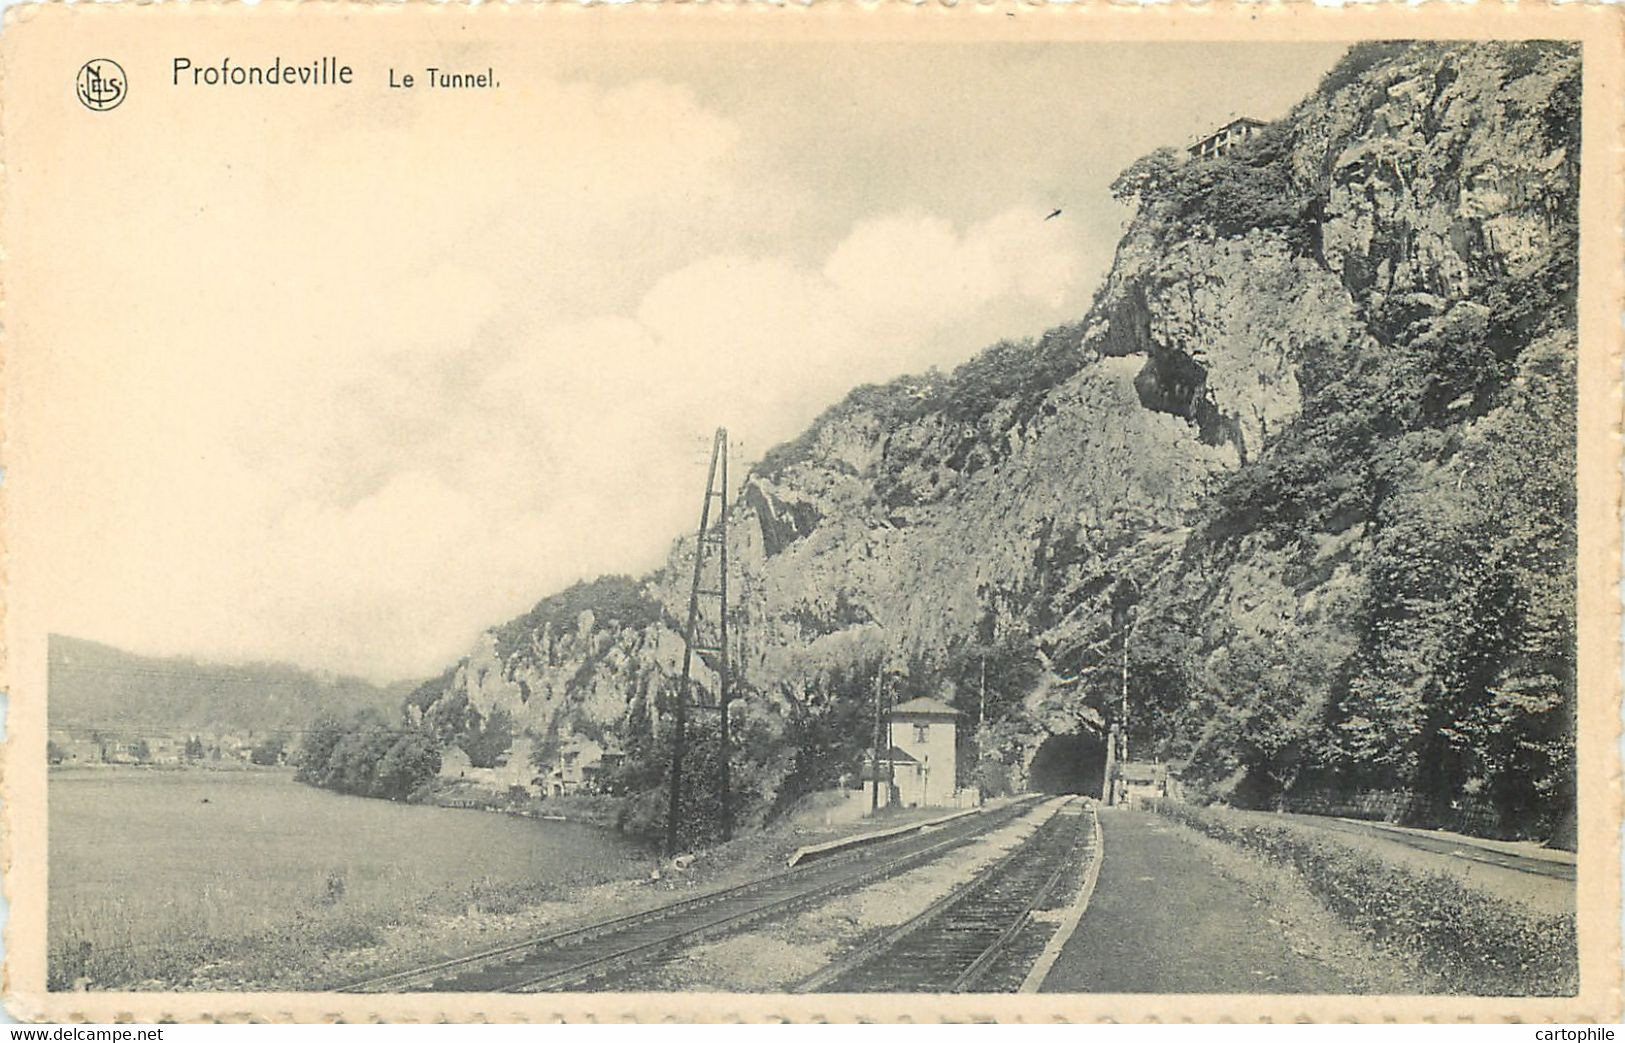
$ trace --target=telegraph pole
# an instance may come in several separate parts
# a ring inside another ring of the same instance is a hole
[[[877,667],[874,690],[874,719],[871,812],[878,810],[879,788],[880,779],[879,766],[882,750],[882,695],[884,660],[884,652]]]
[[[681,677],[676,701],[665,844],[668,856],[678,854],[682,782],[681,773],[686,744],[687,713],[690,702],[693,654],[697,651],[718,654],[719,702],[722,715],[722,823],[725,839],[731,831],[731,814],[729,797],[727,729],[726,570],[726,430],[719,428],[714,439],[697,533],[694,567],[685,633]],[[719,599],[721,640],[720,648],[702,648],[697,643],[701,595],[713,595]],[[722,573],[716,590],[703,588],[704,566],[708,544],[718,546]],[[721,501],[720,525],[715,533],[710,527],[712,499]],[[717,486],[720,463],[723,486]]]
[[[986,734],[985,727],[986,689],[986,652],[981,655],[980,672],[980,686],[979,709],[976,736],[976,781],[979,801],[985,796],[983,789],[985,782],[984,773]]]
[[[979,730],[985,722],[986,688],[986,657],[985,653],[981,656],[980,673],[980,692],[978,726]]]
[[[1120,761],[1127,762],[1129,757],[1128,721],[1129,709],[1129,669],[1128,652],[1129,640],[1132,633],[1134,616],[1131,608],[1125,617],[1121,639],[1121,653],[1120,738],[1121,744]]]
[[[728,661],[728,586],[727,503],[728,478],[727,461],[727,430],[718,427],[712,460],[719,461],[720,471],[718,539],[719,571],[717,594],[719,602],[718,680],[720,768],[719,792],[722,840],[732,839],[733,823],[731,800],[729,703],[731,695]]]

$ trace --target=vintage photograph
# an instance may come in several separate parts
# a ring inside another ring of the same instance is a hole
[[[43,677],[41,834],[44,890],[42,983],[46,993],[326,993],[335,1000],[417,993],[1150,994],[1564,998],[1582,993],[1580,703],[1616,698],[1609,647],[1596,692],[1581,685],[1582,573],[1614,590],[1614,552],[1582,559],[1580,493],[1582,100],[1590,58],[1578,39],[912,39],[658,34],[402,32],[362,45],[366,18],[329,41],[235,31],[49,37],[45,62],[13,24],[8,91],[61,73],[51,104],[5,113],[8,204],[54,179],[62,216],[7,223],[6,478],[12,667]]]

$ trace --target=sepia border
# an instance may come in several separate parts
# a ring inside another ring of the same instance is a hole
[[[1582,4],[1375,5],[1341,8],[1222,3],[1153,6],[1011,3],[860,5],[833,0],[806,5],[576,4],[463,5],[263,2],[252,8],[233,3],[143,4],[26,4],[9,9],[0,43],[0,117],[8,170],[17,117],[46,86],[12,76],[19,51],[59,47],[114,32],[122,38],[177,33],[214,20],[242,20],[330,45],[343,32],[345,49],[362,55],[425,21],[469,39],[527,31],[608,39],[892,41],[1353,41],[1375,38],[1551,38],[1581,40],[1584,50],[1581,238],[1578,577],[1580,842],[1577,891],[1582,987],[1578,997],[1541,999],[1438,996],[1083,995],[940,996],[928,995],[814,996],[692,994],[430,995],[378,996],[284,993],[51,993],[44,991],[46,866],[45,661],[43,637],[24,626],[35,593],[6,558],[4,599],[9,707],[3,777],[5,889],[12,910],[6,928],[5,1002],[18,1019],[53,1021],[474,1021],[507,1022],[791,1021],[1210,1022],[1618,1021],[1621,1017],[1619,708],[1620,704],[1620,387],[1622,286],[1622,111],[1625,107],[1625,7]],[[28,258],[4,256],[4,384],[8,404],[16,393],[17,313],[27,302],[12,299],[14,274]],[[7,182],[0,246],[33,217]],[[8,475],[26,471],[28,449],[7,441],[3,455]],[[12,482],[4,484],[5,544],[13,546]]]

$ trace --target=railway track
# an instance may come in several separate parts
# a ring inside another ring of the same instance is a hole
[[[1049,932],[1037,929],[1033,915],[1071,892],[1060,885],[1070,876],[1080,877],[1094,856],[1093,807],[1075,799],[1049,819],[1027,840],[908,921],[795,985],[792,992],[939,992],[1014,991],[1046,943]]]
[[[786,914],[825,897],[913,868],[968,842],[1032,809],[1034,797],[991,810],[702,896],[446,961],[351,983],[337,991],[355,993],[391,993],[421,991],[536,992],[557,990],[602,978],[621,968],[652,962],[671,949]]]

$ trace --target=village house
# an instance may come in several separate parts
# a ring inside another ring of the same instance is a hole
[[[605,772],[620,764],[624,759],[624,753],[619,749],[567,731],[561,736],[552,769],[545,779],[547,793],[555,797],[578,792],[596,792]]]
[[[1115,771],[1117,785],[1118,803],[1132,807],[1139,807],[1169,795],[1170,774],[1168,766],[1161,763],[1126,761],[1118,764]]]
[[[184,741],[170,736],[162,736],[147,739],[148,756],[146,763],[169,766],[181,764],[184,758]]]
[[[1263,121],[1244,116],[1235,119],[1218,128],[1188,147],[1186,151],[1192,159],[1207,159],[1220,157],[1251,138],[1266,125]]]
[[[214,760],[229,760],[248,761],[254,745],[250,739],[234,734],[220,734],[215,736],[209,747],[210,758]]]
[[[493,772],[493,785],[502,790],[508,790],[515,787],[523,788],[529,792],[534,790],[535,774],[532,764],[533,740],[524,736],[514,739],[508,751],[498,755]]]
[[[49,738],[49,763],[58,766],[78,766],[102,763],[102,744],[93,738],[78,737],[66,732],[53,734]]]
[[[475,767],[465,749],[453,744],[442,751],[439,778],[449,780],[460,780],[473,783],[504,793],[518,786],[529,792],[534,792],[534,772],[531,765],[533,741],[525,736],[514,740],[509,750],[498,755],[492,767]]]
[[[441,766],[438,774],[440,778],[452,780],[466,778],[469,771],[473,769],[471,760],[466,752],[460,747],[454,744],[447,747],[441,754]]]
[[[597,764],[585,764],[581,767],[584,788],[590,791],[601,791],[609,775],[623,764],[626,756],[623,750],[611,745],[604,748]]]

